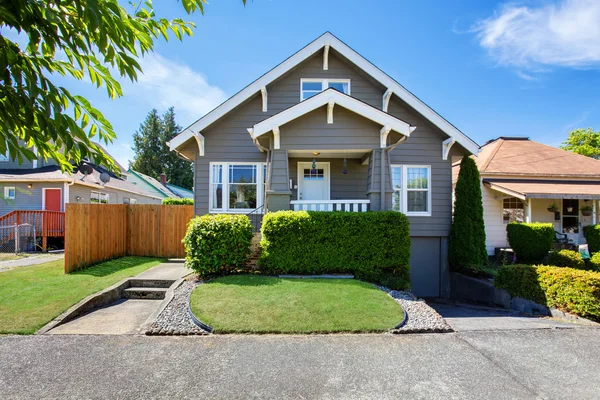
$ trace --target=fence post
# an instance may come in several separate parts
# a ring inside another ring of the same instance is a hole
[[[15,224],[15,254],[18,254],[19,252],[19,239],[18,230],[18,226],[19,225]]]

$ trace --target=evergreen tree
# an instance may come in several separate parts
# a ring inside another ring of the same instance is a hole
[[[193,185],[193,179],[194,175],[193,168],[193,164],[179,157],[175,152],[171,151],[166,144],[169,141],[181,132],[182,128],[176,123],[174,108],[170,107],[163,115],[163,132],[162,143],[165,148],[165,154],[166,156],[164,162],[165,170],[169,183],[189,189],[192,189]]]
[[[134,133],[133,138],[134,142],[133,149],[135,153],[134,161],[129,166],[134,170],[143,173],[159,180],[161,173],[166,173],[168,182],[191,190],[193,183],[193,169],[190,163],[180,158],[173,152],[169,149],[168,142],[181,131],[181,127],[176,123],[174,108],[171,107],[160,117],[156,109],[150,111],[138,130]]]
[[[480,175],[475,162],[471,157],[464,157],[460,165],[460,170],[455,191],[454,213],[449,242],[449,261],[451,269],[457,272],[476,274],[481,272],[481,267],[487,264],[487,254],[485,244],[485,233]]]

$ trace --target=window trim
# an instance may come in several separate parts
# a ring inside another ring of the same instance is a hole
[[[330,81],[331,82],[335,82],[346,83],[348,84],[348,93],[344,93],[349,96],[351,95],[351,79],[325,78],[300,78],[300,102],[304,101],[303,94],[303,83],[307,82],[308,83],[321,82],[321,92],[325,91]]]
[[[106,204],[110,204],[110,197],[109,193],[106,193],[92,190],[91,192],[90,190],[90,204]],[[92,202],[92,193],[96,193],[100,196],[98,196],[99,200],[97,203],[96,202]],[[105,195],[106,197],[106,203],[102,203],[100,200],[101,195]]]
[[[246,214],[254,210],[253,208],[235,209],[229,209],[229,166],[234,165],[253,165],[257,167],[256,177],[257,181],[257,208],[258,208],[264,205],[265,189],[265,180],[266,176],[265,171],[266,162],[209,162],[209,181],[208,185],[209,205],[209,214]],[[222,173],[223,198],[222,200],[223,208],[213,208],[213,201],[212,191],[213,179],[213,167],[220,164],[223,168]]]
[[[9,200],[14,200],[16,197],[16,187],[14,186],[5,186],[4,189],[4,199]],[[12,188],[13,192],[13,196],[11,196],[10,197],[9,192]]]
[[[400,164],[390,164],[390,179],[393,189],[393,182],[391,178],[391,168],[401,168],[401,188],[400,192],[401,198],[401,212],[408,216],[419,216],[430,217],[432,214],[432,190],[431,169],[431,165]],[[427,193],[427,212],[408,212],[407,199],[407,193],[410,191],[425,191],[425,189],[408,189],[407,180],[407,173],[409,168],[426,168],[427,170],[428,188],[426,189]]]
[[[522,200],[518,198],[511,196],[506,196],[502,197],[502,216],[501,214],[502,221],[504,225],[508,225],[511,221],[505,221],[504,218],[504,210],[519,210],[517,209],[523,210],[523,221],[524,223],[526,219],[525,208],[525,202]],[[507,200],[513,200],[513,199],[518,201],[521,202],[522,208],[505,208],[504,205],[504,201]]]

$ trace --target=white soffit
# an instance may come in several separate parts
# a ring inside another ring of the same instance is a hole
[[[257,93],[263,88],[308,58],[328,45],[334,49],[401,99],[466,149],[473,154],[478,154],[479,146],[473,141],[397,82],[328,31],[321,36],[284,61],[191,125],[170,141],[170,149],[175,150],[204,129]]]

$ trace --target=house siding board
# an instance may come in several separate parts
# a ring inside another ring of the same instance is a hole
[[[137,200],[137,204],[160,204],[162,200],[136,194],[122,191],[106,187],[97,189],[82,185],[75,184],[69,187],[69,203],[79,203],[86,204],[90,203],[91,191],[99,192],[109,194],[109,204],[123,204],[124,198],[135,199]],[[81,200],[77,201],[76,196],[80,196]]]
[[[319,159],[318,162],[330,162],[330,196],[331,200],[349,200],[366,199],[367,177],[368,167],[361,165],[359,159],[347,159],[348,174],[343,174],[343,159]],[[298,162],[312,162],[311,158],[290,158],[289,163],[290,177],[293,181],[294,185],[298,185]],[[298,191],[294,188],[292,191],[292,200],[298,200]]]
[[[493,255],[496,247],[506,247],[508,243],[506,233],[506,225],[503,221],[503,204],[502,200],[503,196],[499,193],[483,185],[482,186],[482,197],[484,212],[484,221],[486,237],[486,249],[489,255]]]
[[[28,190],[27,183],[11,182],[2,182],[0,185],[0,194],[1,198],[0,205],[0,216],[4,215],[15,210],[42,210],[42,204],[43,188],[59,188],[64,190],[64,184],[52,182],[44,183],[33,183],[33,188]],[[15,187],[16,191],[14,200],[4,199],[4,187],[8,187]],[[61,193],[61,203],[64,202],[62,197],[65,193]]]
[[[271,191],[282,192],[289,192],[289,180],[290,176],[288,174],[288,155],[286,150],[275,150],[272,152],[271,179],[271,183],[269,188]]]

